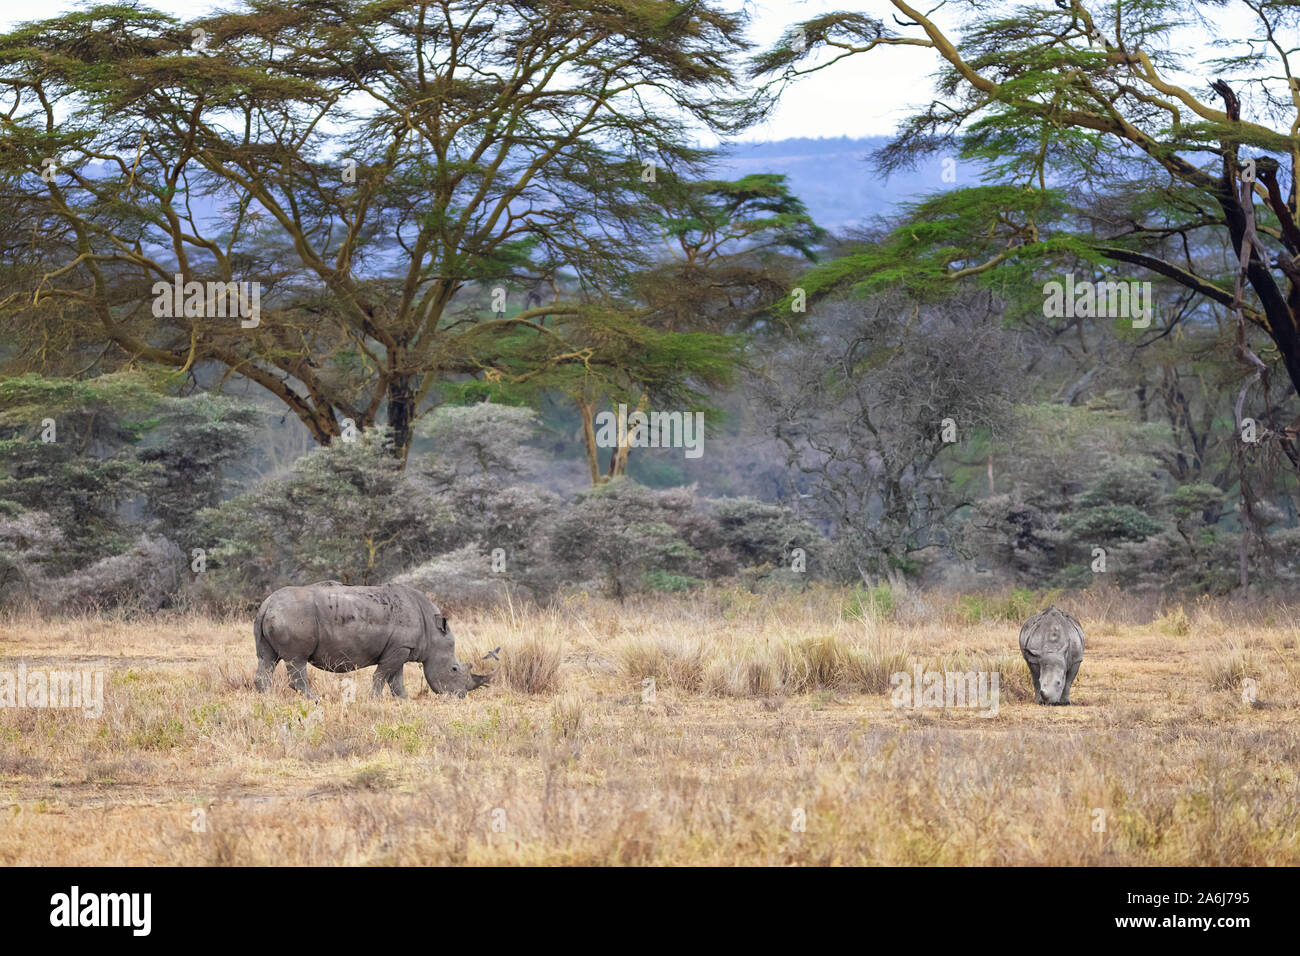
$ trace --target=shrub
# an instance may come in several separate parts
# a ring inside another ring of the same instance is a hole
[[[51,563],[63,541],[63,535],[52,518],[46,512],[17,510],[13,515],[0,515],[0,600],[11,601],[20,598],[36,598],[36,590],[45,577],[45,568]]]
[[[447,522],[430,490],[403,473],[401,463],[393,456],[388,430],[380,428],[365,431],[357,441],[337,441],[299,458],[288,477],[269,481],[202,514],[206,539],[214,543],[209,551],[209,570],[226,589],[251,601],[284,584],[335,578],[349,584],[377,584],[388,580],[418,557],[437,552],[438,532]]]
[[[674,593],[686,592],[706,583],[704,580],[686,575],[678,574],[658,569],[653,569],[646,572],[642,577],[642,581],[647,590]]]
[[[530,485],[503,485],[495,481],[475,476],[442,487],[432,498],[445,521],[439,528],[438,539],[440,548],[466,549],[474,546],[489,558],[486,566],[479,562],[470,566],[485,570],[497,584],[507,582],[518,585],[539,601],[548,599],[566,576],[572,577],[572,570],[556,562],[548,547],[556,516],[562,511],[562,499],[555,493]],[[491,572],[491,556],[497,548],[505,565],[504,572]]]
[[[666,519],[675,503],[623,477],[581,493],[556,521],[550,544],[551,553],[580,579],[602,583],[607,591],[620,599],[637,585],[646,571],[684,572],[697,553],[681,539]]]
[[[186,557],[175,544],[166,538],[142,535],[131,549],[124,554],[107,557],[73,574],[49,582],[45,589],[45,602],[66,610],[81,610],[93,607],[119,606],[152,611],[168,606],[180,589],[186,565]]]
[[[783,506],[750,498],[721,498],[710,501],[710,513],[718,528],[721,542],[734,556],[741,567],[752,567],[768,565],[790,567],[793,548],[801,548],[805,551],[807,572],[814,575],[822,566],[818,546],[824,540],[814,526]]]
[[[198,519],[199,511],[220,504],[224,487],[223,468],[248,454],[254,426],[262,416],[256,407],[211,394],[199,394],[185,399],[169,399],[163,402],[159,428],[143,443],[137,458],[147,465],[142,487],[147,509],[157,527],[163,529],[185,551],[210,544],[203,539]]]
[[[119,373],[82,381],[29,375],[0,380],[0,499],[27,510],[45,512],[61,532],[62,544],[49,561],[52,570],[65,573],[130,549],[136,534],[122,512],[122,506],[143,489],[147,470],[137,458],[133,447],[158,423],[152,414],[161,400],[139,374]],[[54,441],[41,440],[47,418],[54,421]]]
[[[477,402],[469,405],[443,405],[433,410],[421,423],[419,431],[433,441],[432,453],[420,463],[423,471],[440,484],[453,485],[463,478],[513,478],[538,464],[538,456],[524,444],[537,435],[540,421],[536,412],[528,408],[489,402]]]
[[[1087,508],[1071,516],[1065,523],[1067,528],[1076,538],[1102,545],[1125,541],[1139,541],[1158,533],[1162,530],[1162,525],[1139,507],[1126,504],[1107,504]]]
[[[504,574],[493,572],[491,554],[474,542],[458,549],[438,556],[404,572],[393,579],[397,583],[406,584],[431,595],[445,612],[456,612],[463,608],[478,607],[494,604],[506,598],[511,582]]]

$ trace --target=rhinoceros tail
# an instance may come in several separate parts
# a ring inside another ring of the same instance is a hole
[[[259,610],[255,618],[253,628],[256,652],[260,661],[278,662],[279,655],[265,637],[263,626],[266,610],[265,603]]]

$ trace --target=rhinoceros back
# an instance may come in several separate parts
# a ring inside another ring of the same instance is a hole
[[[1074,617],[1054,606],[1050,606],[1027,620],[1020,631],[1019,644],[1023,654],[1027,657],[1043,658],[1050,657],[1060,657],[1074,661],[1081,659],[1084,651],[1084,638],[1081,626]]]

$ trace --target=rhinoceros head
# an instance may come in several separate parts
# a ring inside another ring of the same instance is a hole
[[[437,664],[431,661],[424,664],[424,673],[430,688],[436,693],[449,693],[461,697],[467,693],[490,682],[493,675],[474,673],[470,664],[453,660],[448,664]]]
[[[1039,679],[1040,690],[1044,704],[1060,704],[1066,688],[1066,665],[1064,656],[1056,657],[1042,658],[1040,662]]]
[[[439,614],[435,618],[438,639],[435,652],[424,662],[423,668],[427,683],[432,691],[439,694],[448,693],[463,697],[466,693],[490,682],[493,674],[474,674],[471,665],[457,660],[454,655],[454,636],[449,627],[446,617]]]

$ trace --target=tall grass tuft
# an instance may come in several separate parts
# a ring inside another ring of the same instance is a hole
[[[556,692],[561,686],[560,667],[563,657],[563,643],[559,636],[533,631],[510,643],[503,643],[500,654],[501,660],[496,681],[513,690],[528,694],[544,694]]]
[[[1248,677],[1259,677],[1259,667],[1253,653],[1235,640],[1228,639],[1221,648],[1211,653],[1206,660],[1204,667],[1206,679],[1213,690],[1235,690],[1240,688],[1244,679]]]

